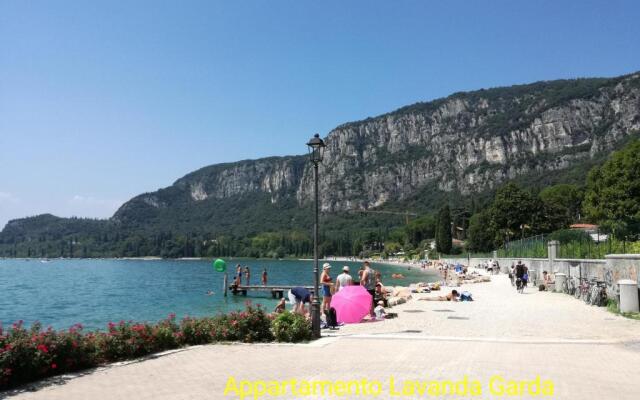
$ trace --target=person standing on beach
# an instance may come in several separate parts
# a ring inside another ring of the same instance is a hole
[[[372,299],[371,304],[370,315],[374,316],[374,304],[373,300],[375,296],[375,270],[371,269],[368,261],[365,261],[363,265],[364,266],[364,270],[362,274],[362,277],[360,281],[360,285],[364,287],[370,294]]]
[[[245,266],[245,272],[246,286],[250,286],[250,271],[249,266]]]
[[[320,277],[320,281],[322,286],[322,293],[323,299],[321,309],[321,315],[324,311],[329,309],[332,295],[331,292],[332,283],[332,279],[329,274],[329,270],[332,266],[328,263],[323,263],[323,271]]]
[[[337,276],[336,281],[336,292],[340,291],[344,287],[352,285],[353,281],[352,277],[349,273],[349,268],[348,266],[344,266],[342,270],[343,272],[339,275]]]

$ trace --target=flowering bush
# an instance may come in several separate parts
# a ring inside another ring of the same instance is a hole
[[[311,322],[302,315],[286,311],[278,315],[273,321],[272,328],[275,339],[279,342],[298,342],[311,340],[312,335],[311,326]]]
[[[84,333],[81,325],[77,324],[67,330],[55,331],[50,327],[44,330],[38,322],[26,329],[21,321],[15,323],[5,332],[0,324],[0,389],[5,388],[59,374],[93,367],[110,362],[136,358],[153,353],[188,345],[205,344],[219,341],[266,342],[274,340],[274,334],[278,341],[298,341],[311,339],[310,323],[300,316],[286,313],[273,320],[260,305],[254,306],[247,301],[245,310],[215,317],[195,318],[188,317],[176,324],[174,313],[156,324],[128,322],[108,323],[107,330]]]
[[[248,300],[245,311],[239,312],[233,312],[229,314],[224,318],[224,322],[228,327],[228,336],[225,340],[246,342],[247,343],[272,341],[273,337],[271,330],[271,319],[259,304],[254,307]]]
[[[36,323],[28,330],[23,327],[22,320],[12,326],[5,334],[0,326],[0,387],[21,383],[53,375],[90,367],[97,364],[95,356],[95,343],[93,335],[82,335],[82,325],[75,325],[66,331],[55,331],[49,328],[43,332],[40,324]]]

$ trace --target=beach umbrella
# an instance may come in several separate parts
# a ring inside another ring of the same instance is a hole
[[[364,287],[357,285],[344,287],[332,297],[330,305],[336,310],[337,321],[345,323],[358,323],[370,312],[372,301],[372,297]]]

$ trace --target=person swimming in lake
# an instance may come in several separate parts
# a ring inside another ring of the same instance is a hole
[[[206,294],[207,296],[211,296],[215,294],[213,291],[209,290]]]

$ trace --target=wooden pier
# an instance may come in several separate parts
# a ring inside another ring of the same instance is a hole
[[[285,292],[295,287],[299,287],[300,286],[286,285],[270,285],[266,286],[258,285],[242,286],[244,285],[237,286],[232,285],[228,286],[228,290],[235,295],[241,295],[246,296],[249,291],[262,292],[270,292],[273,299],[274,298],[283,298]],[[313,294],[315,289],[311,286],[301,286],[307,289]]]

